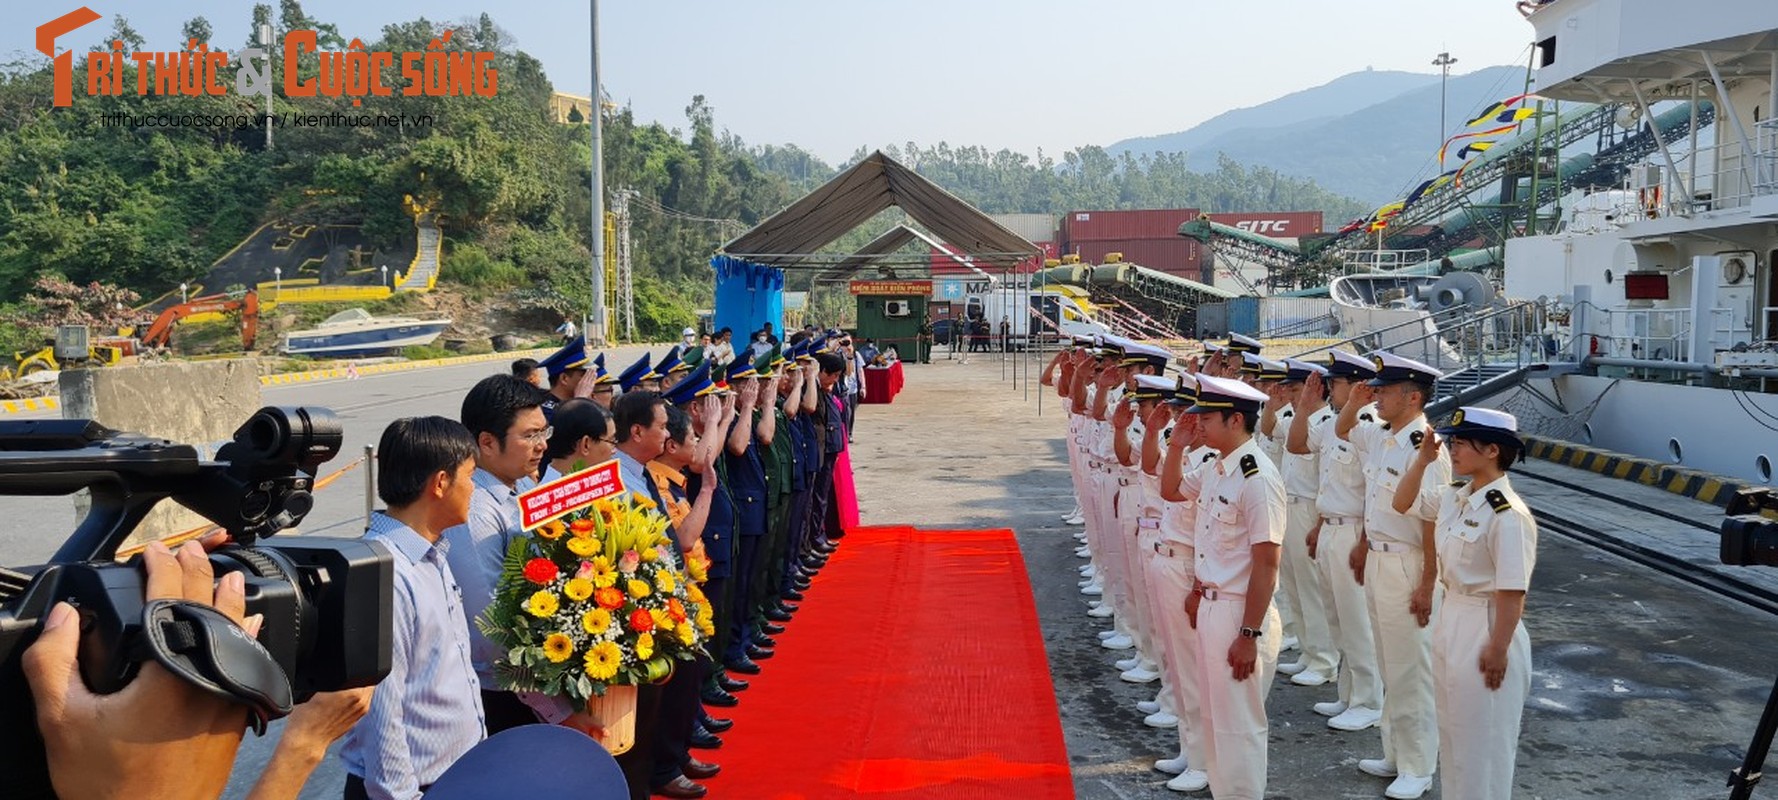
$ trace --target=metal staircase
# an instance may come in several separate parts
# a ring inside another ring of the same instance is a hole
[[[433,287],[439,272],[439,255],[442,236],[433,213],[427,212],[416,216],[417,240],[416,255],[407,272],[401,275],[395,287],[396,291],[428,291]]]

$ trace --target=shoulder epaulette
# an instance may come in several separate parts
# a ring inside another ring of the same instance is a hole
[[[1210,452],[1209,453],[1205,453],[1201,460],[1201,463],[1207,463],[1212,460],[1216,457],[1216,452]]]
[[[1392,424],[1386,422],[1381,424],[1381,429],[1385,431],[1391,430]]]
[[[1359,415],[1359,419],[1363,421],[1374,421],[1373,415],[1368,412],[1366,412]]]
[[[1497,514],[1510,510],[1512,506],[1510,502],[1501,490],[1495,489],[1490,491],[1484,496],[1490,505]]]
[[[1409,439],[1411,444],[1417,447],[1422,444],[1424,437],[1423,431],[1413,431],[1410,435]]]
[[[1244,456],[1240,463],[1241,468],[1244,476],[1250,478],[1256,475],[1259,471],[1257,460],[1251,453]]]

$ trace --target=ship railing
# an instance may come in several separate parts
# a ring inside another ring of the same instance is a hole
[[[1296,357],[1301,358],[1338,348],[1347,348],[1364,354],[1382,348],[1401,356],[1421,361],[1445,371],[1456,371],[1493,365],[1523,366],[1562,358],[1566,350],[1556,338],[1551,322],[1557,310],[1553,304],[1542,304],[1532,301],[1520,301],[1482,310],[1460,306],[1380,328],[1367,330],[1344,340],[1305,351]],[[1403,340],[1384,335],[1415,326],[1423,327],[1427,332]]]
[[[1750,144],[1737,141],[1717,145],[1701,146],[1691,153],[1675,154],[1676,174],[1663,165],[1654,168],[1662,179],[1647,187],[1636,187],[1641,198],[1645,218],[1668,216],[1688,217],[1712,211],[1745,207],[1755,198],[1778,194],[1778,123],[1778,119],[1769,119],[1756,123]]]
[[[1607,357],[1653,361],[1689,361],[1689,345],[1693,331],[1693,314],[1690,308],[1614,309],[1593,307],[1595,320],[1600,320],[1589,333],[1601,340],[1600,354]],[[1720,341],[1733,334],[1734,309],[1718,307],[1710,310],[1712,331]],[[1778,313],[1778,307],[1767,310]]]
[[[1347,273],[1382,272],[1389,272],[1405,267],[1425,263],[1431,259],[1430,252],[1427,248],[1401,250],[1353,249],[1340,251],[1339,256]]]

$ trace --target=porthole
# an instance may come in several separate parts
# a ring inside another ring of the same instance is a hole
[[[1594,432],[1589,423],[1583,423],[1581,430],[1581,432],[1583,443],[1590,444],[1594,442]]]
[[[1683,463],[1683,452],[1681,443],[1675,438],[1670,438],[1668,442],[1668,448],[1671,458],[1674,463]]]
[[[1763,483],[1770,483],[1772,478],[1772,467],[1770,459],[1766,455],[1762,454],[1756,457],[1756,468]]]

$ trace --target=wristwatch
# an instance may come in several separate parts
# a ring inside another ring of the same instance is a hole
[[[1239,630],[1240,637],[1256,639],[1263,635],[1263,630],[1256,628],[1243,626]]]

